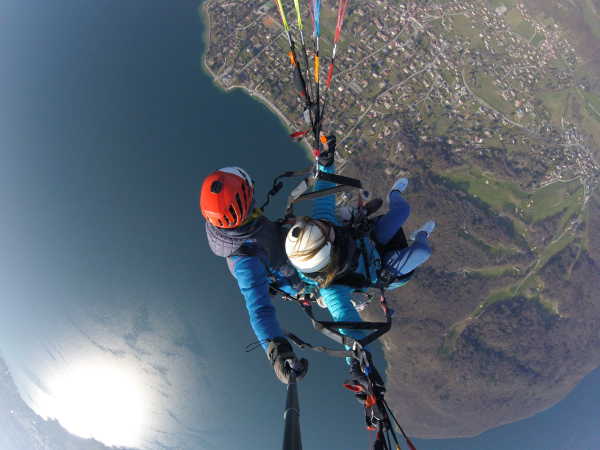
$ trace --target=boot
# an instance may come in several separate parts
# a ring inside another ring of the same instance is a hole
[[[425,232],[428,239],[431,234],[435,228],[436,223],[432,220],[425,222],[422,226],[412,232],[409,239],[413,241],[416,239],[417,234],[421,232]]]
[[[360,363],[353,358],[350,364],[350,379],[345,381],[344,386],[345,387],[355,393],[355,397],[360,404],[364,404],[371,390],[369,380],[360,368]]]

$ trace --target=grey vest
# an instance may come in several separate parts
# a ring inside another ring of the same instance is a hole
[[[269,268],[279,270],[285,269],[289,264],[284,250],[285,232],[281,225],[273,222],[262,216],[247,225],[234,229],[224,229],[218,228],[206,221],[206,232],[209,245],[214,254],[221,257],[240,256],[255,256],[266,257],[266,263]]]

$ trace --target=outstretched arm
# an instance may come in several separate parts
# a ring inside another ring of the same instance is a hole
[[[227,258],[228,266],[231,272],[236,279],[240,290],[245,300],[246,307],[250,318],[251,325],[258,340],[266,352],[268,344],[266,340],[284,336],[283,332],[276,317],[276,312],[270,298],[268,285],[269,285],[266,268],[258,256],[235,256]]]

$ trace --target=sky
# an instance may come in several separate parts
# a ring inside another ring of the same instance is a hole
[[[282,431],[281,416],[285,393],[260,351],[247,354],[242,348],[254,340],[239,294],[222,261],[209,253],[197,205],[200,183],[207,173],[223,165],[242,165],[254,176],[261,199],[276,174],[308,165],[301,148],[290,142],[278,119],[263,106],[239,91],[226,94],[215,88],[201,67],[203,29],[195,0],[166,1],[66,0],[2,0],[0,7],[0,155],[0,245],[3,255],[0,261],[0,349],[25,400],[43,416],[61,415],[63,425],[117,440],[128,432],[93,428],[127,405],[137,405],[126,415],[140,417],[132,445],[148,448],[220,449],[242,444],[250,450],[278,447]],[[420,449],[599,449],[597,425],[600,373],[595,373],[564,402],[537,417],[466,440],[418,441]],[[362,428],[359,407],[340,386],[346,371],[340,361],[310,354],[311,372],[300,388],[305,448],[367,448],[369,436]],[[313,337],[305,318],[291,305],[277,305],[284,326]],[[105,415],[77,414],[80,397],[88,404],[106,399]],[[281,206],[281,199],[273,203],[273,217]]]

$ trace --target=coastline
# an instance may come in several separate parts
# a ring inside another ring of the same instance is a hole
[[[278,117],[281,122],[286,128],[288,132],[292,129],[291,127],[292,123],[275,104],[259,92],[254,91],[243,85],[234,85],[227,87],[221,83],[217,74],[211,70],[207,63],[207,59],[208,49],[211,44],[211,32],[212,24],[210,19],[210,15],[208,11],[208,6],[215,0],[204,0],[199,9],[201,18],[205,27],[203,34],[204,50],[202,57],[202,66],[204,71],[209,75],[212,80],[214,85],[226,93],[236,89],[242,90],[251,97],[263,104]],[[299,143],[304,147],[307,153],[307,157],[312,161],[312,146],[308,143],[306,139],[302,139]]]

